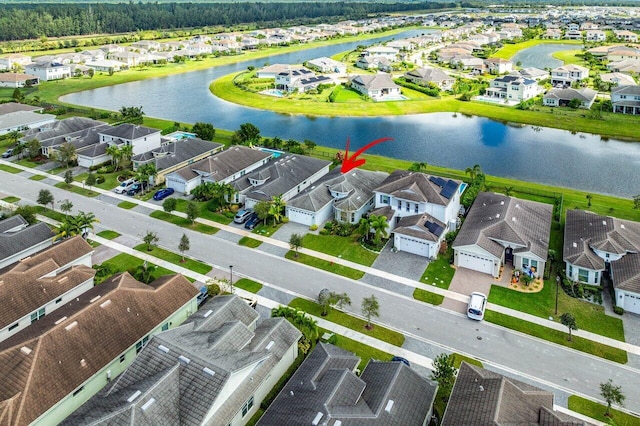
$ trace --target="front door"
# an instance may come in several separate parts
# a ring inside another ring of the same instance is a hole
[[[505,263],[507,263],[513,265],[513,250],[511,247],[507,247],[505,250]]]

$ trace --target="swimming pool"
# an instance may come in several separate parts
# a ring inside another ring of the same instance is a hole
[[[176,141],[184,139],[195,138],[197,135],[194,133],[180,131],[176,131],[166,135],[163,137]]]
[[[401,101],[406,100],[409,98],[403,95],[385,95],[381,97],[374,100],[378,101],[376,102],[393,101]]]
[[[285,94],[281,91],[277,89],[268,89],[258,93],[276,97],[283,97],[284,95]]]
[[[259,148],[260,151],[271,153],[273,158],[277,158],[284,154],[284,153],[285,152],[272,149],[264,148]]]

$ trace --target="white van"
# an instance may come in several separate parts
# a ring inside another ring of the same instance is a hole
[[[487,298],[483,293],[477,292],[473,292],[470,296],[467,312],[468,317],[475,320],[482,320],[484,316]]]

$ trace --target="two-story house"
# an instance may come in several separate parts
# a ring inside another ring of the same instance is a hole
[[[375,205],[372,214],[377,215],[384,215],[388,221],[390,230],[393,235],[394,246],[397,250],[409,252],[430,258],[436,256],[446,233],[456,228],[457,218],[460,206],[460,196],[466,186],[459,181],[428,175],[421,173],[398,170],[389,175],[374,191],[375,195]]]
[[[0,220],[0,269],[31,255],[52,245],[54,234],[46,223],[41,222],[31,225],[20,215],[16,215]]]
[[[572,64],[568,64],[554,69],[551,72],[551,84],[555,86],[564,86],[568,87],[574,82],[580,81],[586,79],[589,75],[589,71],[587,68],[577,65]]]
[[[538,95],[540,88],[535,80],[515,75],[505,75],[496,78],[490,82],[490,87],[486,89],[486,94],[489,96],[518,102],[530,99]]]
[[[614,113],[631,114],[635,115],[640,113],[640,86],[634,85],[623,85],[612,88],[611,94],[611,100]]]
[[[71,77],[71,71],[70,66],[55,62],[38,62],[25,65],[24,68],[26,73],[28,74],[37,76],[41,81],[48,81],[67,78]]]
[[[133,146],[133,155],[141,154],[161,146],[161,131],[157,129],[147,127],[128,123],[124,123],[117,126],[103,129],[99,132],[101,143],[114,144],[118,145],[123,144]]]

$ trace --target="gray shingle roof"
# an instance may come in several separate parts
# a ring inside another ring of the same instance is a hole
[[[270,153],[242,146],[233,146],[228,149],[182,168],[175,172],[184,179],[188,181],[200,175],[206,176],[208,180],[219,182],[231,176],[256,163],[269,158],[272,154]]]
[[[222,144],[203,140],[196,138],[188,138],[163,145],[159,148],[132,157],[133,161],[144,163],[152,161],[154,163],[157,171],[165,170],[193,158],[218,149],[223,146]]]
[[[451,80],[455,80],[455,77],[450,76],[440,69],[436,68],[418,68],[407,72],[405,75],[411,78],[415,78],[420,79],[426,82],[439,82]]]
[[[143,126],[128,123],[124,123],[117,126],[107,128],[101,131],[101,133],[115,138],[127,139],[128,140],[133,140],[156,133],[160,133],[160,130]]]
[[[383,73],[378,73],[373,75],[359,75],[353,78],[351,81],[368,89],[368,90],[377,89],[382,89],[392,87],[400,87],[394,83],[392,78],[389,74]],[[379,62],[383,62],[382,58]]]
[[[82,406],[62,424],[68,425],[89,424],[95,425],[106,424],[126,424],[145,425],[149,424],[192,425],[203,424],[207,415],[216,403],[221,405],[206,424],[226,426],[265,379],[291,346],[295,344],[302,334],[283,318],[268,318],[255,327],[258,314],[241,299],[235,296],[218,296],[209,301],[181,326],[155,336],[127,370],[99,393]],[[234,384],[236,389],[230,389],[229,379],[235,370],[253,367],[249,378]],[[221,401],[218,397],[225,386],[234,392]],[[135,398],[131,398],[137,391],[141,393]],[[273,345],[265,349],[272,340]]]
[[[553,412],[553,393],[539,389],[535,387],[519,381],[507,378],[501,375],[479,367],[473,366],[463,362],[460,367],[453,390],[441,422],[442,426],[456,426],[463,425],[468,426],[509,425],[570,426],[587,425],[584,421]]]
[[[497,257],[501,257],[505,247],[496,240],[516,246],[514,251],[530,251],[543,259],[547,258],[549,240],[553,206],[552,205],[509,197],[497,193],[480,192],[474,202],[453,244],[454,248],[471,245],[477,245]]]
[[[640,86],[634,85],[621,85],[611,89],[612,95],[616,94],[619,95],[632,95],[636,96],[640,95]]]
[[[397,198],[417,202],[428,202],[445,206],[449,204],[450,200],[441,194],[443,188],[434,181],[434,179],[443,179],[422,173],[402,170],[396,170],[383,181],[374,191],[391,195]],[[444,180],[443,178],[444,183],[452,182],[457,185],[457,189],[461,182],[454,180]]]
[[[0,261],[4,260],[16,254],[24,251],[47,240],[52,239],[55,235],[47,225],[42,222],[29,226],[21,227],[27,224],[25,220],[20,216],[14,216],[0,221]]]
[[[592,89],[588,88],[577,89],[569,88],[563,89],[557,88],[553,88],[547,92],[544,96],[544,98],[553,98],[563,100],[567,100],[578,99],[581,101],[585,101],[589,102],[595,98],[598,93]]]
[[[343,425],[370,425],[401,426],[422,425],[431,408],[437,387],[400,362],[370,361],[359,378],[354,373],[360,359],[351,353],[327,344],[320,343],[301,365],[259,421],[258,425],[309,425],[318,414],[322,413],[321,424],[332,424],[332,420],[340,420]],[[391,399],[393,402],[389,412],[385,410]]]
[[[72,133],[98,126],[104,126],[106,123],[88,118],[82,117],[71,117],[47,125],[41,128],[31,129],[25,132],[24,136],[20,140],[23,142],[28,142],[29,140],[36,139],[44,144],[47,140],[58,137],[63,137]]]
[[[403,217],[396,226],[393,231],[396,234],[407,235],[421,239],[435,242],[438,241],[447,225],[426,213],[424,214],[413,215]]]
[[[21,111],[28,111],[32,112],[36,111],[40,111],[44,108],[13,102],[6,103],[0,104],[0,116],[7,114],[16,112]],[[23,76],[33,78],[38,78],[34,76],[29,76],[22,74]],[[3,77],[6,74],[2,73]],[[21,75],[19,74],[11,74],[14,75]],[[8,75],[10,73],[6,73]]]

